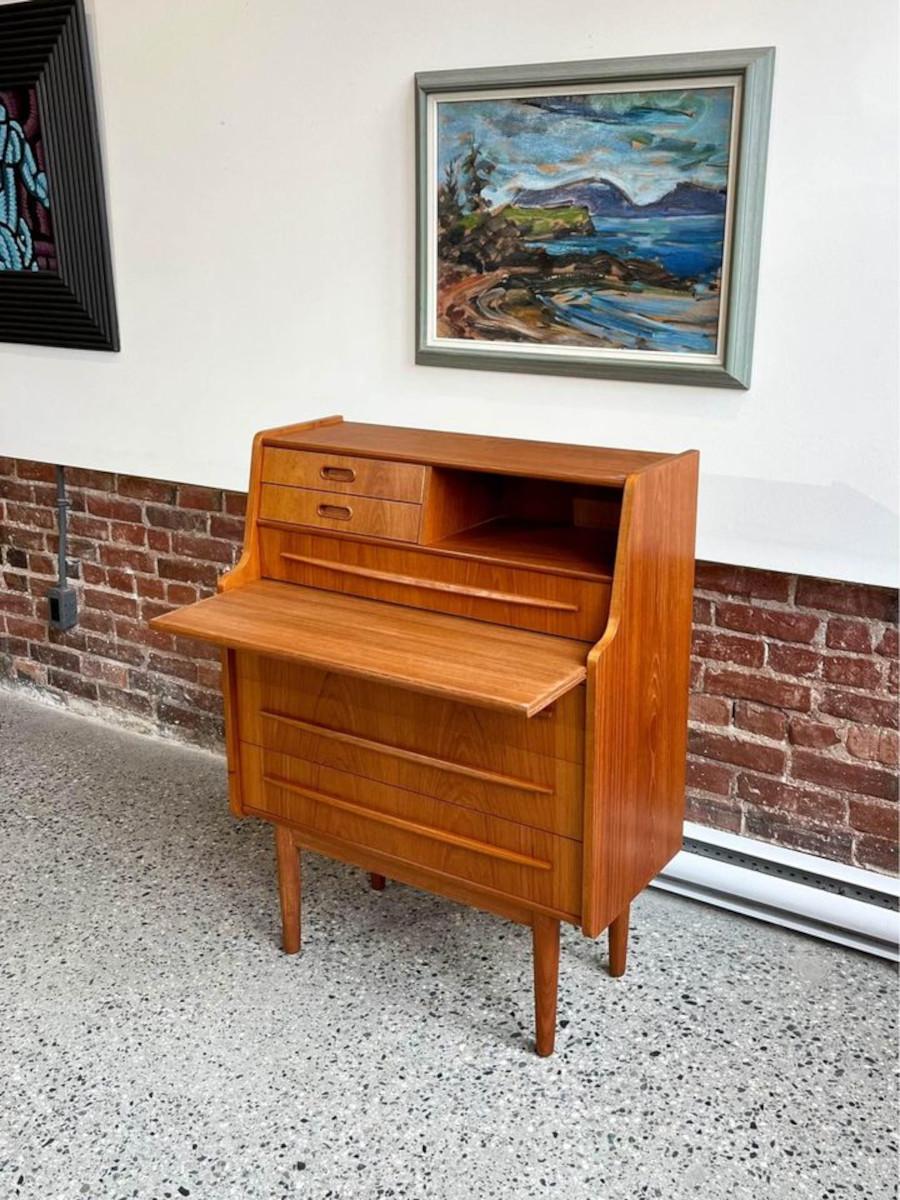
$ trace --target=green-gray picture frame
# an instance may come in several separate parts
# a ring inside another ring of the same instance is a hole
[[[416,203],[417,213],[416,362],[423,365],[592,377],[747,389],[750,385],[764,198],[767,151],[775,51],[772,46],[668,55],[425,72],[415,75],[416,119]],[[732,232],[722,347],[715,362],[654,362],[651,355],[641,361],[567,355],[565,348],[538,356],[510,350],[498,351],[490,341],[474,341],[464,347],[435,345],[429,331],[429,255],[433,253],[436,231],[430,227],[428,207],[430,159],[428,121],[429,97],[436,93],[483,93],[508,88],[644,82],[695,77],[706,79],[718,76],[740,76],[740,120],[733,188]]]

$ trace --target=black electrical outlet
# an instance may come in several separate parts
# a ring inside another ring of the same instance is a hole
[[[74,588],[68,586],[64,587],[52,587],[48,592],[49,610],[50,617],[49,622],[51,627],[63,630],[71,629],[77,622],[77,598]]]

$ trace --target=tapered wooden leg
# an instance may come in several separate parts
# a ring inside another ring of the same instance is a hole
[[[535,913],[533,920],[533,949],[536,1051],[539,1056],[550,1056],[554,1049],[556,1026],[560,935],[560,921]]]
[[[375,873],[370,873],[370,884],[372,889],[379,891],[384,890],[385,886],[385,876]]]
[[[630,905],[609,925],[609,974],[614,977],[618,977],[624,974],[626,966]]]
[[[282,921],[282,944],[285,954],[295,954],[301,949],[301,873],[299,853],[291,833],[286,827],[275,824],[276,857]]]

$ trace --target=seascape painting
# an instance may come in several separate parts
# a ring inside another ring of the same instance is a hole
[[[739,78],[595,86],[590,90],[518,89],[513,92],[433,96],[430,114],[431,275],[429,305],[431,345],[478,345],[535,354],[550,352],[616,358],[718,361],[721,350],[730,243],[730,195],[734,187]]]
[[[55,271],[58,265],[50,212],[51,208],[42,131],[35,86],[0,89],[0,271]]]

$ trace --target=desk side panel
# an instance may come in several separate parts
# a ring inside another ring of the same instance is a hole
[[[626,485],[609,623],[605,635],[588,656],[583,932],[595,937],[614,920],[682,846],[694,564],[698,454],[692,451],[633,476]]]

